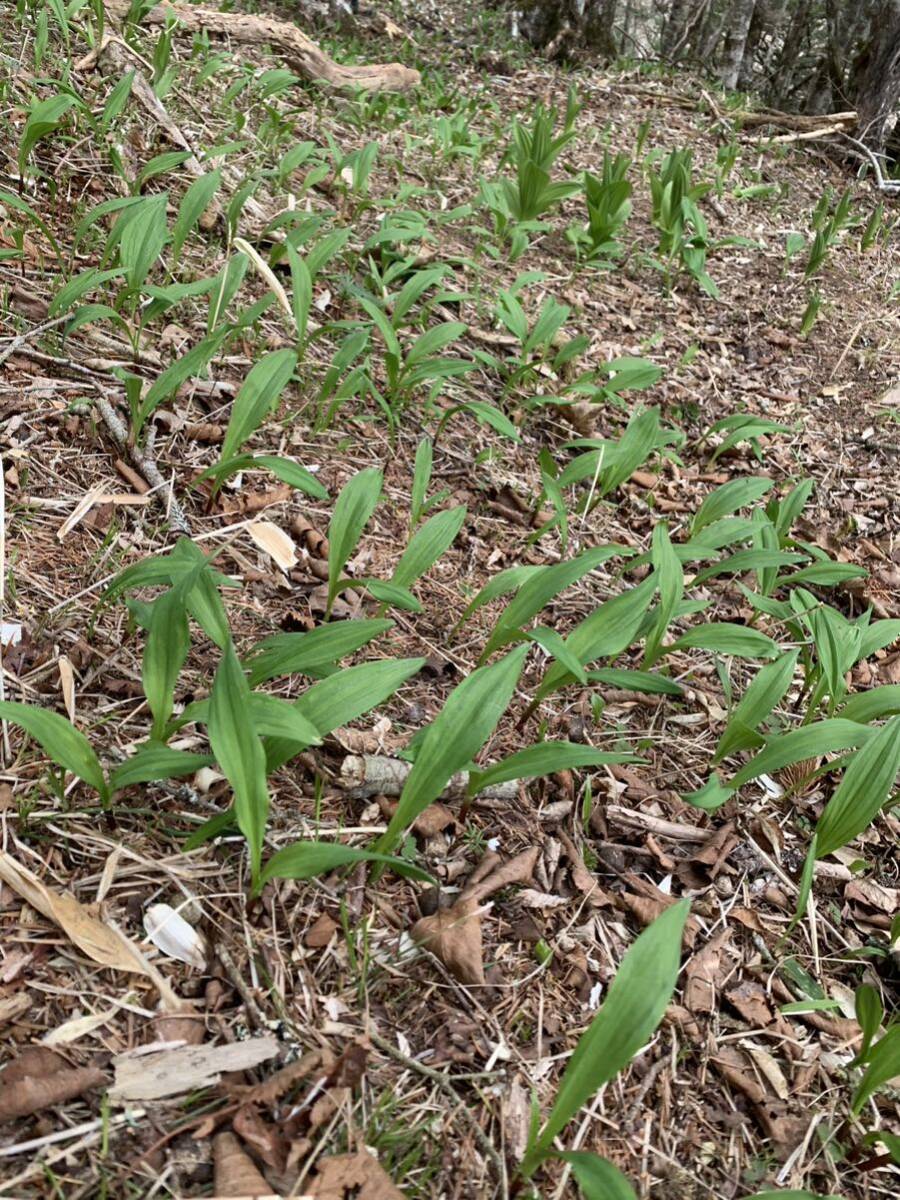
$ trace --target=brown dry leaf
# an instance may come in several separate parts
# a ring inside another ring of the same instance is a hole
[[[286,502],[292,498],[294,492],[291,486],[287,484],[281,484],[261,491],[241,495],[237,499],[222,504],[222,512],[226,515],[249,515],[262,510],[270,506]]]
[[[758,1081],[740,1050],[731,1045],[720,1045],[711,1060],[725,1079],[755,1103],[762,1105],[766,1100],[766,1092]]]
[[[313,1051],[304,1055],[298,1060],[282,1068],[262,1083],[249,1086],[228,1081],[224,1085],[223,1089],[227,1094],[239,1097],[244,1103],[256,1103],[266,1107],[273,1105],[298,1082],[305,1079],[314,1072],[321,1074],[330,1068],[330,1051]]]
[[[404,1200],[403,1194],[395,1185],[375,1158],[365,1149],[352,1154],[325,1157],[318,1162],[318,1176],[307,1185],[309,1195],[317,1200],[399,1200]]]
[[[271,521],[259,520],[248,526],[247,531],[254,543],[275,562],[282,571],[288,572],[297,564],[296,546],[286,532]]]
[[[641,879],[629,871],[624,877],[625,881],[639,893],[625,892],[618,894],[617,899],[645,926],[649,925],[667,908],[676,902],[676,898],[665,893],[648,881]],[[694,916],[689,916],[686,923],[682,940],[685,947],[693,950],[699,931],[699,926]]]
[[[843,891],[845,899],[858,902],[869,908],[885,913],[891,917],[900,911],[900,889],[887,887],[871,879],[857,879],[848,883]]]
[[[769,1052],[746,1041],[744,1048],[751,1057],[760,1072],[771,1086],[779,1099],[786,1100],[790,1093],[790,1087],[779,1064]]]
[[[215,1046],[187,1046],[165,1051],[120,1055],[114,1058],[115,1082],[109,1093],[110,1097],[119,1101],[159,1099],[214,1085],[220,1081],[222,1073],[248,1069],[272,1058],[278,1053],[279,1043],[275,1038],[263,1036],[245,1041]]]
[[[717,992],[720,985],[722,951],[730,939],[730,930],[724,928],[714,938],[691,957],[685,968],[686,981],[684,991],[684,1004],[691,1012],[698,1014],[714,1012],[716,1006]]]
[[[220,1200],[255,1197],[259,1200],[278,1200],[265,1180],[241,1146],[236,1136],[228,1131],[216,1134],[213,1142],[214,1162],[214,1184],[216,1196]]]
[[[684,862],[679,865],[676,872],[682,884],[692,890],[698,890],[708,887],[718,876],[728,856],[740,840],[734,833],[734,824],[726,824],[715,832],[705,843]]]
[[[412,831],[425,838],[434,837],[456,821],[455,815],[447,806],[438,802],[434,802],[415,819],[412,825]],[[385,818],[389,820],[394,814],[398,807],[398,802],[381,795],[378,799],[378,805]]]
[[[410,930],[411,939],[434,954],[460,982],[470,984],[481,984],[485,982],[483,965],[481,915],[487,910],[479,905],[477,899],[461,897],[452,906],[417,921]]]
[[[764,988],[755,980],[745,980],[725,993],[726,998],[748,1024],[757,1028],[764,1028],[773,1021],[773,1013]]]
[[[53,892],[29,871],[4,852],[0,851],[0,879],[7,884],[33,908],[60,926],[72,942],[95,962],[112,969],[143,974],[150,974],[136,946],[121,934],[94,916],[72,894]]]
[[[254,1151],[264,1164],[280,1174],[284,1171],[287,1158],[287,1147],[283,1138],[275,1127],[264,1120],[254,1105],[244,1105],[236,1113],[232,1122],[233,1129]]]
[[[0,1072],[0,1121],[6,1121],[44,1111],[48,1107],[74,1099],[91,1089],[103,1086],[107,1083],[106,1072],[95,1066],[72,1068],[57,1054],[48,1048],[33,1046],[25,1049]]]
[[[572,881],[579,890],[584,894],[588,904],[594,907],[609,905],[611,901],[609,896],[600,886],[597,880],[588,869],[580,852],[571,838],[562,830],[558,830],[558,836],[570,861]]]
[[[483,900],[497,892],[513,884],[524,882],[531,878],[539,853],[539,847],[533,847],[502,863],[492,855],[488,854],[470,878],[461,895],[468,899]]]
[[[306,947],[317,949],[327,945],[338,928],[338,923],[326,913],[322,913],[311,926],[303,938],[303,942]]]
[[[293,521],[291,527],[293,534],[304,544],[311,554],[318,558],[327,559],[329,554],[329,544],[327,538],[303,517],[298,515]]]

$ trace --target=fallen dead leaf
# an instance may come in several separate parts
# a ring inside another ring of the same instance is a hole
[[[226,1131],[216,1134],[213,1143],[214,1169],[214,1185],[217,1198],[221,1200],[253,1197],[259,1200],[278,1200],[265,1180],[241,1146],[235,1134]]]
[[[274,1037],[258,1037],[246,1041],[214,1046],[186,1046],[172,1050],[120,1055],[114,1058],[115,1082],[109,1093],[111,1098],[120,1101],[158,1099],[214,1085],[220,1081],[222,1073],[248,1069],[272,1058],[278,1053],[279,1044]]]
[[[571,838],[562,830],[558,830],[558,836],[570,861],[572,879],[576,887],[584,894],[587,901],[591,906],[596,907],[607,905],[611,902],[609,897],[600,886],[597,880],[588,869],[580,852]]]
[[[720,982],[721,964],[722,953],[730,939],[730,932],[727,928],[722,930],[708,943],[692,956],[685,966],[684,1004],[692,1013],[699,1014],[714,1012],[716,1008],[717,993]]]
[[[112,969],[143,974],[150,974],[142,960],[140,953],[124,936],[94,916],[72,894],[52,891],[29,871],[4,852],[0,851],[0,879],[7,884],[33,908],[60,926],[72,942],[76,946],[95,962]]]
[[[461,897],[453,905],[430,916],[421,918],[411,927],[410,934],[413,941],[431,951],[461,983],[480,984],[485,983],[483,961],[481,916],[486,910],[474,899]]]
[[[357,1153],[325,1157],[319,1161],[317,1176],[307,1186],[309,1195],[317,1200],[399,1200],[405,1200],[403,1195],[371,1153],[361,1149]]]
[[[44,1111],[51,1106],[75,1099],[86,1091],[106,1085],[107,1077],[105,1071],[95,1066],[71,1068],[62,1057],[47,1047],[33,1046],[25,1049],[0,1072],[0,1122]]]
[[[282,571],[289,572],[297,563],[296,549],[293,541],[280,527],[270,521],[260,520],[248,526],[247,531],[256,545],[273,560]]]

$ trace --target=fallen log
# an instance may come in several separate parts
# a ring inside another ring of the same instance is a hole
[[[204,31],[226,35],[232,42],[254,45],[271,45],[283,56],[289,66],[305,78],[337,88],[360,88],[366,90],[405,90],[419,84],[420,72],[399,63],[346,65],[335,62],[314,42],[292,23],[261,15],[227,12],[205,7],[186,6],[164,1],[151,9],[143,16],[143,22],[154,25],[164,25],[175,17],[183,30],[191,32]],[[110,16],[121,20],[127,15],[130,5],[127,0],[106,0],[105,8]]]

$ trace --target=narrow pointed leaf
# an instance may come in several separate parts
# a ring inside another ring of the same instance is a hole
[[[511,699],[529,649],[525,643],[496,663],[476,669],[451,693],[444,707],[424,734],[412,770],[405,783],[397,808],[386,832],[377,844],[380,852],[388,853],[397,843],[403,832],[441,793],[452,776],[468,764],[491,735]]]
[[[561,771],[596,766],[613,763],[633,763],[641,761],[637,756],[625,753],[601,751],[593,747],[566,742],[542,742],[526,748],[483,770],[470,772],[468,790],[469,795],[475,795],[486,788],[508,781],[534,778]]]
[[[53,761],[93,787],[103,799],[108,798],[108,788],[100,763],[87,738],[66,719],[53,711],[13,701],[1,701],[0,706],[0,716],[18,725],[34,738]]]
[[[334,843],[316,842],[298,842],[281,849],[266,862],[260,879],[263,883],[275,878],[296,879],[304,880],[327,874],[342,867],[362,862],[373,862],[390,867],[400,876],[434,884],[433,878],[426,872],[404,859]]]

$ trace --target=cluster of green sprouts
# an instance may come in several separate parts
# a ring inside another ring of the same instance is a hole
[[[102,601],[125,601],[143,640],[142,686],[152,721],[149,736],[123,761],[104,768],[86,736],[54,712],[14,701],[0,704],[0,715],[25,729],[58,768],[79,778],[108,809],[137,785],[187,777],[214,763],[229,781],[232,805],[189,835],[187,849],[236,830],[245,843],[251,896],[279,878],[306,879],[364,861],[417,881],[430,880],[407,831],[459,771],[467,771],[469,796],[502,782],[639,760],[620,732],[603,731],[603,689],[616,688],[659,695],[682,707],[693,653],[712,655],[729,707],[707,782],[684,799],[707,813],[740,798],[741,788],[800,762],[839,780],[809,838],[795,921],[808,909],[816,861],[855,841],[893,801],[900,762],[900,685],[853,693],[847,683],[853,668],[900,638],[900,622],[847,616],[822,595],[861,574],[794,533],[813,486],[804,479],[777,496],[771,478],[742,475],[712,490],[684,524],[656,521],[646,551],[611,543],[569,553],[574,528],[648,464],[679,457],[686,435],[633,396],[658,384],[663,370],[645,357],[623,356],[596,366],[588,333],[568,331],[578,314],[546,290],[547,273],[529,270],[488,298],[459,284],[457,270],[476,278],[483,260],[515,262],[552,228],[558,210],[582,210],[566,231],[573,271],[615,270],[635,251],[623,241],[643,179],[655,245],[643,259],[671,289],[685,277],[714,300],[709,254],[747,239],[712,239],[701,205],[710,191],[744,201],[775,195],[758,177],[734,181],[738,143],[721,147],[711,179],[699,179],[690,148],[643,151],[649,127],[642,127],[633,153],[604,151],[599,173],[574,169],[580,103],[572,90],[563,113],[538,104],[530,121],[497,122],[493,137],[474,128],[479,105],[433,80],[416,114],[408,97],[360,96],[347,106],[347,121],[360,131],[410,120],[407,149],[479,178],[466,203],[450,209],[427,186],[404,182],[389,197],[374,195],[385,150],[373,141],[346,152],[332,139],[296,142],[287,99],[301,83],[290,71],[237,69],[222,101],[230,119],[228,138],[204,149],[160,153],[130,175],[117,146],[135,71],[115,82],[101,104],[86,102],[71,79],[29,105],[18,148],[19,192],[0,192],[0,205],[22,223],[3,259],[21,258],[29,223],[51,247],[60,273],[48,317],[65,319],[65,336],[102,321],[126,338],[135,362],[116,370],[134,444],[143,441],[153,414],[236,345],[258,337],[263,317],[283,331],[281,344],[258,354],[235,396],[218,458],[192,482],[209,503],[239,473],[264,471],[317,502],[330,498],[315,471],[287,456],[250,450],[294,381],[304,385],[307,424],[317,434],[348,408],[381,413],[393,438],[409,419],[432,431],[419,440],[410,494],[407,543],[388,576],[351,576],[348,567],[383,497],[383,474],[373,467],[350,477],[334,501],[329,525],[325,622],[309,632],[276,634],[245,650],[236,646],[224,597],[237,586],[189,539],[123,570]],[[585,400],[623,420],[617,436],[580,437],[540,452],[535,512],[549,506],[551,517],[531,538],[557,537],[560,561],[500,570],[457,614],[456,634],[480,609],[503,600],[472,670],[408,747],[411,769],[387,830],[364,848],[316,838],[270,850],[270,780],[288,761],[382,704],[417,675],[425,660],[390,656],[391,610],[421,612],[416,585],[453,546],[468,513],[428,490],[446,422],[463,411],[512,442],[528,420]],[[550,1157],[564,1158],[587,1199],[633,1200],[634,1191],[612,1164],[589,1153],[561,1151],[558,1139],[577,1112],[652,1039],[676,984],[687,903],[674,904],[635,941],[569,1063],[546,1121],[536,1106],[520,1176],[527,1181]],[[104,148],[122,193],[86,212],[64,251],[23,185],[55,186],[38,161],[45,142],[86,133]],[[496,763],[477,760],[503,719],[525,723],[549,696],[573,687],[592,689],[595,718],[609,749],[542,738]],[[887,1024],[871,987],[857,992],[857,1015],[864,1034],[851,1110],[856,1117],[897,1070],[899,1025]],[[849,192],[824,196],[813,214],[811,238],[789,236],[786,259],[807,251],[804,279],[814,279],[853,219]],[[743,443],[760,459],[763,439],[788,427],[754,414],[732,414],[714,423],[694,446],[713,462]],[[67,43],[74,20],[91,46],[103,40],[103,4],[42,5],[35,19],[35,69],[46,57],[51,19]],[[177,309],[203,333],[150,382],[140,361],[147,334]],[[182,675],[196,638],[213,651],[205,699],[179,705]],[[161,100],[179,80],[171,26],[154,43],[151,84]],[[571,587],[590,578],[594,607],[563,631],[549,610]],[[186,250],[218,223],[225,258],[219,270],[197,278]],[[244,173],[230,164],[248,144],[241,98],[261,116],[256,135],[271,165]],[[740,595],[753,616],[742,624],[707,619],[722,582]],[[335,604],[350,586],[375,601],[378,615],[334,622]],[[252,242],[241,232],[258,193],[285,200]],[[472,256],[437,261],[434,247],[459,223],[474,237]],[[196,87],[235,65],[197,37]],[[459,312],[472,301],[489,320],[495,337],[475,345]],[[859,237],[863,251],[885,234],[881,205]],[[809,333],[822,300],[815,291],[800,324]],[[160,180],[191,169],[187,188],[160,188]],[[143,5],[135,2],[125,36],[138,38]],[[265,690],[274,680],[291,680],[291,701]],[[189,728],[206,753],[176,745]],[[347,666],[342,662],[378,644],[378,656]],[[322,190],[336,203],[330,214],[312,206]],[[502,148],[498,173],[483,167],[493,148]]]

